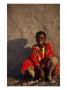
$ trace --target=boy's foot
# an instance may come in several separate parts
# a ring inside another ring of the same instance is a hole
[[[54,80],[49,80],[49,82],[53,84],[56,83],[56,80],[52,79]]]
[[[56,80],[55,80],[50,77],[49,77],[48,81],[51,83],[56,83]]]
[[[56,81],[55,80],[51,80],[51,83],[56,83]]]

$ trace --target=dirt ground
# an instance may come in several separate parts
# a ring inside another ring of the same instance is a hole
[[[25,82],[21,82],[18,80],[12,78],[8,78],[8,80],[7,85],[10,86],[60,86],[60,81],[58,80],[57,79],[55,83],[54,83],[43,81],[31,81]]]

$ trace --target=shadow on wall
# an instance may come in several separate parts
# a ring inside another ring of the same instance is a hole
[[[16,78],[16,80],[19,76],[21,68],[22,63],[24,59],[30,56],[31,52],[31,48],[27,47],[28,48],[24,48],[26,45],[28,41],[26,39],[22,38],[23,39],[19,38],[21,39],[16,39],[8,41],[7,44],[7,77],[9,77]]]

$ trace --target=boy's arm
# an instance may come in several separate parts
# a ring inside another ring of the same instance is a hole
[[[51,44],[49,42],[47,45],[47,51],[45,55],[45,57],[50,58],[52,58],[53,54],[53,49]]]
[[[40,65],[38,61],[37,52],[37,47],[35,46],[33,46],[32,49],[31,59],[33,62],[35,66],[39,66]]]

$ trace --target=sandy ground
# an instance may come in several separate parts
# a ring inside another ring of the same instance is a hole
[[[55,83],[54,83],[43,81],[37,81],[39,80],[33,81],[21,82],[18,80],[12,78],[8,78],[8,80],[7,85],[10,86],[60,86],[60,81],[58,80],[57,79]]]

